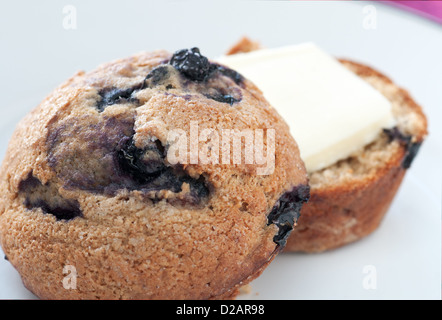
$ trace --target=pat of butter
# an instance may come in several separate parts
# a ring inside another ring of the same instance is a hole
[[[272,49],[262,49],[251,52],[219,57],[217,61],[237,71],[257,85],[270,103],[286,121],[290,127],[291,133],[297,142],[308,172],[320,170],[350,156],[353,152],[375,140],[383,128],[388,128],[394,125],[391,103],[379,92],[359,77],[347,69],[337,60],[312,43],[303,44]]]

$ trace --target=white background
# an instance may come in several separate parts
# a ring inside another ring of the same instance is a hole
[[[264,46],[271,47],[312,41],[335,56],[348,58],[368,64],[385,73],[401,86],[407,88],[418,103],[422,105],[428,117],[430,134],[404,181],[391,208],[379,229],[367,238],[343,248],[320,254],[281,254],[252,285],[250,294],[240,297],[247,299],[441,299],[441,212],[442,114],[442,26],[380,3],[371,2],[309,1],[282,2],[264,1],[118,1],[16,1],[2,2],[0,9],[0,159],[4,154],[9,138],[17,121],[40,101],[56,86],[79,70],[92,70],[97,64],[145,50],[164,49],[171,51],[197,45],[206,56],[215,57],[225,52],[230,45],[244,35],[260,41]],[[8,262],[0,258],[0,299],[36,298],[23,287],[18,275]],[[75,5],[77,17],[77,29],[70,30],[63,27],[65,5]],[[369,274],[363,272],[367,266],[376,272],[376,289],[367,289],[363,284]],[[368,4],[376,9],[376,28],[367,30],[367,8]]]

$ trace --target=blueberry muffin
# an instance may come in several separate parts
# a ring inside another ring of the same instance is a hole
[[[42,299],[226,299],[235,297],[239,288],[257,277],[284,247],[302,206],[309,196],[307,175],[296,143],[290,135],[287,125],[263,97],[259,89],[237,72],[212,62],[194,48],[180,50],[172,54],[165,51],[142,53],[102,65],[92,72],[79,72],[56,89],[17,125],[0,170],[0,238],[5,257],[17,269],[26,287]]]

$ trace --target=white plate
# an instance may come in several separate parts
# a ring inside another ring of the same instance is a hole
[[[410,91],[417,101],[423,105],[430,123],[430,135],[420,150],[380,228],[365,239],[342,248],[321,254],[281,254],[250,286],[250,293],[241,295],[239,299],[441,299],[441,233],[442,93],[440,89],[442,85],[442,27],[436,24],[386,6],[372,2],[273,2],[269,1],[247,2],[199,2],[190,1],[136,2],[128,1],[124,7],[111,1],[77,2],[78,25],[76,30],[63,30],[63,7],[56,0],[39,3],[28,1],[26,10],[22,9],[22,3],[9,2],[0,12],[0,30],[10,30],[0,34],[0,42],[6,44],[0,53],[0,87],[4,93],[0,107],[0,158],[2,158],[12,131],[19,119],[34,106],[56,85],[81,68],[89,69],[98,63],[139,51],[160,48],[171,50],[197,45],[210,56],[216,57],[243,34],[247,34],[268,46],[276,46],[307,41],[315,42],[332,54],[366,62],[384,72]],[[3,257],[0,251],[0,299],[35,299],[34,295],[24,288],[18,274]],[[366,6],[375,6],[377,17],[376,29],[367,29],[364,22],[371,9]],[[164,24],[162,15],[166,12],[172,24]],[[146,12],[158,12],[163,14],[149,14],[149,19],[144,19]],[[101,9],[106,4],[106,15]]]
[[[313,255],[286,253],[277,256],[275,260],[251,286],[251,292],[240,297],[243,299],[320,299],[438,299],[441,293],[440,276],[440,226],[439,204],[421,186],[418,178],[410,174],[404,182],[392,206],[380,227],[373,233],[360,241],[332,251]]]

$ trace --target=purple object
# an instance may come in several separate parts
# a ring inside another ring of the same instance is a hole
[[[390,4],[390,5],[398,7],[411,12],[432,20],[442,25],[442,1],[434,1],[422,0],[420,1],[381,1],[384,3]]]

